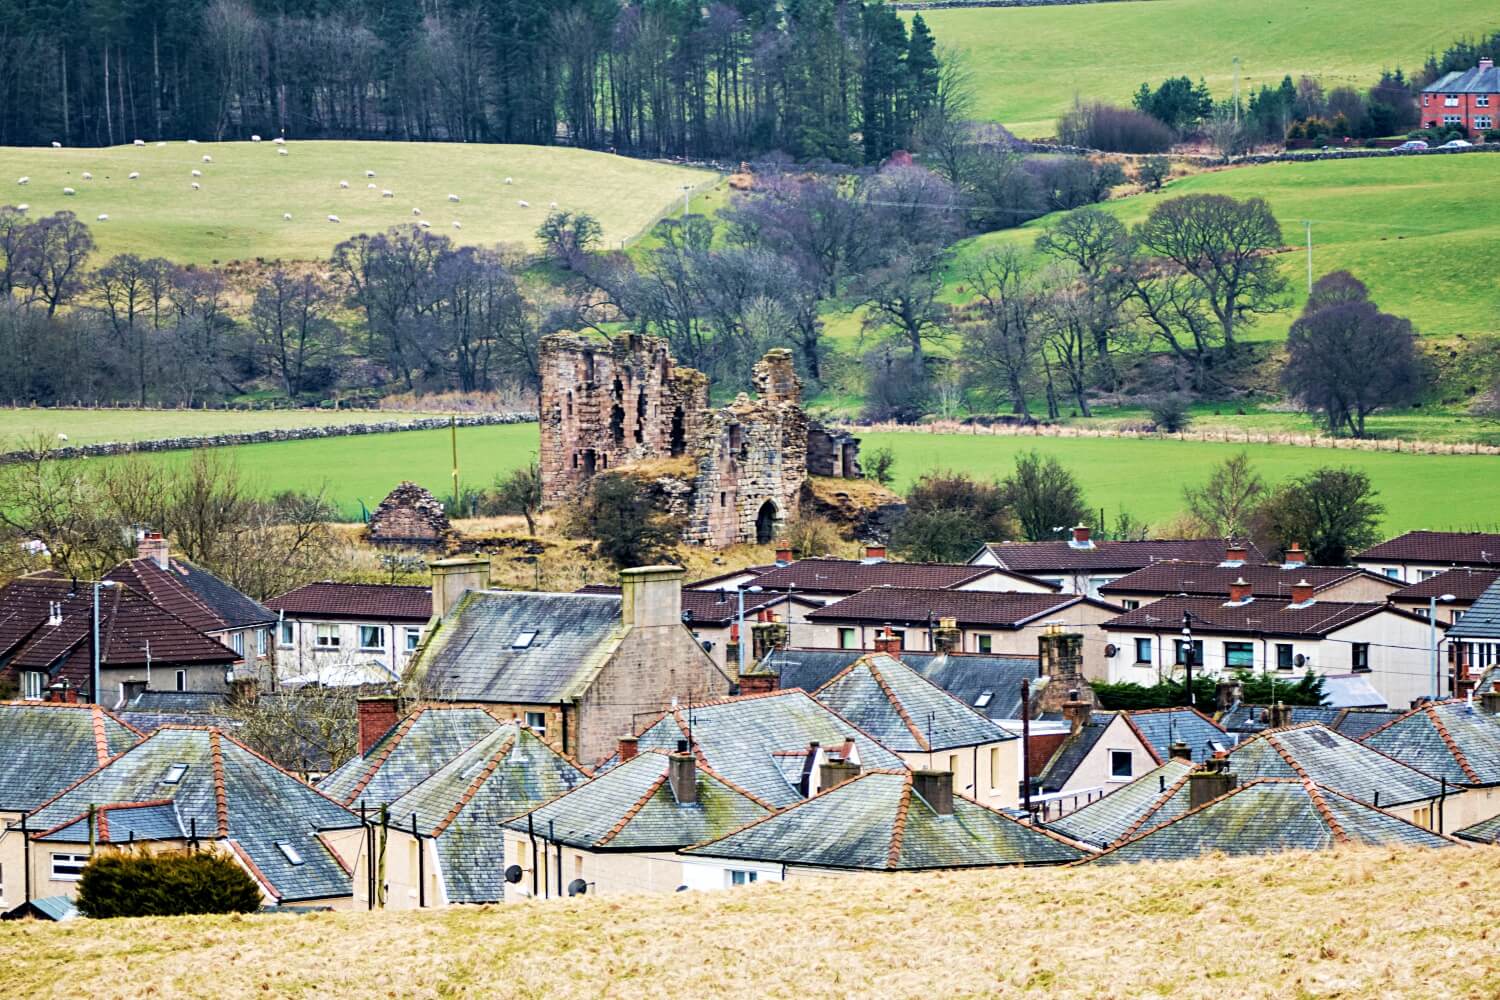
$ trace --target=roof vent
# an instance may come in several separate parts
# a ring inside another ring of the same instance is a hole
[[[974,707],[979,708],[986,708],[992,700],[993,696],[993,691],[986,690],[982,692],[974,702]]]
[[[49,609],[48,622],[49,626],[60,626],[63,620],[62,605],[61,601],[49,601]]]
[[[304,864],[304,859],[298,850],[290,842],[284,841],[276,841],[275,845],[288,862],[295,867]]]

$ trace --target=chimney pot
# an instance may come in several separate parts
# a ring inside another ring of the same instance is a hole
[[[1080,524],[1072,528],[1072,542],[1077,547],[1092,547],[1091,536],[1091,527],[1084,524]]]
[[[1070,691],[1070,700],[1064,703],[1062,707],[1063,715],[1071,723],[1071,733],[1076,736],[1088,723],[1091,717],[1092,703],[1078,698],[1078,691]]]
[[[1303,604],[1313,600],[1313,586],[1304,578],[1293,585],[1291,591],[1291,603],[1296,604]]]
[[[958,628],[956,618],[946,617],[939,620],[937,627],[933,631],[932,639],[934,651],[941,653],[950,653],[960,649],[962,642],[962,631]]]
[[[1480,58],[1478,68],[1481,70],[1485,70],[1492,69],[1494,65],[1493,58]]]
[[[618,742],[618,753],[619,761],[622,763],[632,759],[638,755],[638,738],[633,735],[626,735],[621,737]]]
[[[775,559],[777,565],[783,566],[793,562],[793,551],[789,544],[785,542],[779,542],[776,550]]]
[[[1186,761],[1191,761],[1191,750],[1187,743],[1180,739],[1177,740],[1169,746],[1169,755],[1171,759],[1180,759]]]
[[[952,772],[935,770],[913,770],[912,775],[913,790],[939,815],[952,815],[954,811],[953,782]]]
[[[869,562],[877,562],[884,561],[887,557],[887,550],[884,545],[874,544],[870,544],[865,547],[865,560]]]
[[[1301,566],[1306,564],[1306,554],[1297,542],[1293,542],[1284,554],[1284,566],[1288,568]]]
[[[884,653],[897,658],[902,650],[902,640],[888,629],[881,629],[876,635],[874,642],[874,648],[876,652]]]
[[[679,805],[683,805],[696,803],[696,758],[688,749],[687,740],[679,740],[678,751],[669,757],[669,781],[673,795]]]
[[[392,694],[359,698],[357,708],[357,724],[360,755],[365,755],[398,721],[397,700]]]
[[[1478,703],[1481,711],[1492,716],[1500,716],[1500,690],[1489,690],[1480,695]]]
[[[165,570],[169,567],[169,543],[160,532],[145,532],[138,541],[137,554],[138,558],[149,559],[160,569]]]

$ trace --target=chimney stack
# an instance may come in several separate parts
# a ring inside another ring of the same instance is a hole
[[[1269,708],[1269,728],[1278,729],[1292,725],[1292,709],[1279,701]]]
[[[885,546],[880,544],[870,544],[865,547],[865,555],[863,561],[867,563],[876,563],[885,561],[887,557],[887,550]]]
[[[1493,716],[1500,716],[1500,690],[1492,689],[1483,693],[1479,696],[1478,703],[1480,710],[1486,714]]]
[[[902,648],[902,639],[898,637],[888,628],[882,628],[876,634],[874,645],[874,651],[899,658]]]
[[[467,591],[487,589],[490,582],[490,561],[484,557],[460,557],[440,559],[429,564],[432,576],[432,613],[434,618],[440,621],[444,619]]]
[[[1069,700],[1063,703],[1062,711],[1065,718],[1070,722],[1072,735],[1078,735],[1091,719],[1092,703],[1081,698],[1079,690],[1071,690],[1069,694]]]
[[[1169,750],[1169,758],[1187,761],[1191,761],[1191,750],[1187,743],[1179,738],[1170,745]]]
[[[1290,546],[1284,553],[1284,559],[1283,568],[1290,569],[1297,568],[1306,565],[1306,553],[1297,542],[1292,542]]]
[[[392,695],[380,695],[359,698],[357,705],[357,725],[360,755],[364,755],[398,722],[397,699]]]
[[[782,541],[777,544],[775,560],[777,566],[784,566],[790,564],[793,560],[793,551],[788,542]]]
[[[937,627],[933,630],[932,639],[933,648],[936,652],[943,653],[961,652],[962,638],[962,632],[958,627],[955,618],[946,617],[939,620]]]
[[[76,704],[78,700],[78,694],[77,689],[71,686],[66,679],[63,679],[47,688],[47,701],[57,703]]]
[[[823,791],[856,777],[861,773],[860,765],[844,758],[832,757],[827,757],[820,766],[819,775],[819,791]]]
[[[669,781],[674,798],[679,805],[695,804],[697,800],[696,777],[696,758],[690,750],[688,740],[678,740],[677,751],[669,757]]]
[[[1237,787],[1237,776],[1229,770],[1229,762],[1226,754],[1218,752],[1200,769],[1189,774],[1189,808],[1194,809],[1226,794]]]
[[[1296,604],[1304,604],[1313,600],[1313,586],[1304,578],[1293,584],[1291,591],[1291,603]]]
[[[1485,57],[1479,60],[1478,68],[1482,71],[1485,70],[1493,69],[1494,63],[1492,58]]]
[[[621,570],[622,602],[622,624],[626,627],[640,628],[678,626],[682,624],[682,582],[685,572],[680,566],[660,565]]]
[[[620,764],[629,761],[638,755],[638,738],[633,735],[626,735],[619,738],[618,745],[618,757]]]
[[[1076,548],[1092,548],[1093,544],[1091,540],[1091,527],[1085,524],[1080,524],[1072,528],[1072,536],[1070,544]]]
[[[1241,697],[1241,686],[1239,681],[1232,677],[1221,677],[1216,684],[1215,699],[1218,712],[1223,713],[1228,711]]]
[[[1232,581],[1229,587],[1229,603],[1234,604],[1244,603],[1252,598],[1252,586],[1241,576]]]
[[[752,663],[759,664],[770,652],[787,645],[789,634],[789,626],[765,612],[761,612],[765,617],[748,625],[751,636],[751,647]]]
[[[1064,632],[1056,625],[1049,625],[1046,630],[1038,636],[1038,644],[1040,672],[1042,676],[1073,686],[1083,673],[1083,634],[1074,632]]]
[[[137,549],[137,557],[151,560],[159,569],[166,570],[169,565],[169,544],[161,532],[147,532],[138,540]]]
[[[952,815],[954,811],[953,790],[953,772],[934,770],[912,770],[912,789],[940,816]]]
[[[1224,565],[1243,565],[1247,558],[1248,550],[1244,545],[1231,543],[1227,546]]]

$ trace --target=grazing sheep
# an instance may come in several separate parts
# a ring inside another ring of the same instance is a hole
[[[367,190],[376,190],[377,186],[373,183],[367,183]]]
[[[423,220],[418,223],[419,228],[426,230],[431,228],[431,223],[425,220]]]
[[[211,155],[205,154],[202,158],[202,162],[207,164],[213,162]]]
[[[452,224],[454,229],[462,229],[462,225],[460,221],[455,220]]]
[[[284,137],[279,136],[272,141],[278,145],[284,145],[286,141]]]
[[[109,216],[105,213],[102,213],[97,216],[97,221],[104,222],[109,220]]]
[[[23,186],[29,184],[30,179],[29,176],[21,176],[16,183]]]
[[[530,208],[529,203],[525,200],[517,200],[518,207],[523,208]]]
[[[508,176],[504,180],[504,184],[509,185],[513,184],[513,178]]]
[[[555,200],[549,203],[549,209],[555,210],[558,208],[558,204]]]
[[[339,185],[340,189],[347,189],[351,186],[347,180],[340,180]]]
[[[291,213],[283,213],[282,217],[284,221],[292,221],[292,217]]]
[[[190,175],[195,178],[198,178],[202,176],[202,172],[197,169],[193,169],[190,171]]]
[[[458,195],[450,193],[447,197],[449,202],[457,203],[461,200]]]
[[[137,171],[129,173],[128,177],[129,180],[136,180],[140,178],[140,172]]]
[[[194,181],[191,185],[192,190],[196,191],[201,190],[201,186],[198,182]]]
[[[393,198],[394,196],[392,191],[388,189],[382,190],[382,198]]]
[[[199,142],[195,139],[188,139],[186,144],[195,145]]]
[[[84,180],[93,180],[93,175],[89,172],[86,171],[81,174],[81,178]]]
[[[71,187],[63,187],[63,194],[66,196],[72,196],[76,194],[76,190]]]
[[[421,212],[420,208],[413,207],[412,212],[413,216],[421,216]]]
[[[136,138],[138,139],[133,140],[133,146],[144,146],[146,142],[142,139]]]
[[[340,221],[339,217],[333,214],[329,214],[327,218],[329,222],[334,223],[339,223]]]
[[[23,203],[16,206],[16,210],[21,213],[26,213],[29,209],[29,204]]]
[[[283,147],[278,149],[278,155],[285,156],[289,155],[286,148]]]
[[[262,141],[262,137],[259,135],[254,135],[254,133],[251,137],[251,141],[257,143]]]
[[[365,172],[365,176],[368,178],[372,178],[376,176],[376,171],[368,169]]]
[[[58,141],[54,140],[50,145],[54,148],[61,148],[62,144]]]

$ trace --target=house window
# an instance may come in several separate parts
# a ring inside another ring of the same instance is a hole
[[[853,649],[857,648],[856,629],[851,627],[840,627],[838,630],[838,641],[840,649]]]
[[[1204,665],[1203,652],[1203,640],[1194,640],[1192,644],[1192,651],[1193,665],[1200,666]],[[1185,665],[1184,657],[1186,641],[1178,638],[1175,642],[1175,656],[1174,663],[1178,665]]]
[[[40,700],[43,696],[44,680],[45,676],[42,672],[27,671],[20,674],[22,697],[27,700]]]
[[[1444,94],[1444,107],[1456,107],[1459,103],[1459,99],[1457,94]]]
[[[279,635],[278,644],[283,647],[292,647],[294,640],[294,623],[289,621],[283,621],[279,623]]]
[[[1126,599],[1121,601],[1121,605],[1124,610],[1128,611],[1137,610],[1140,606],[1140,601],[1133,599]]]
[[[1396,567],[1385,567],[1382,571],[1386,577],[1399,580],[1402,579],[1400,569]]]
[[[258,629],[256,632],[256,653],[258,657],[263,657],[268,654],[269,638],[269,632],[265,629]]]
[[[315,630],[315,647],[319,649],[335,650],[340,647],[340,641],[339,626],[330,624],[318,624]]]
[[[545,712],[527,711],[524,718],[525,725],[531,729],[537,736],[545,736],[546,732],[546,716]]]
[[[1490,103],[1490,95],[1484,94],[1476,96],[1475,103],[1477,107],[1489,107]]]
[[[1135,655],[1135,662],[1138,663],[1148,664],[1152,662],[1152,648],[1153,640],[1149,637],[1138,637],[1134,639]]]
[[[993,636],[986,634],[981,634],[976,637],[976,644],[978,653],[988,654],[992,652]]]
[[[1351,647],[1351,666],[1353,671],[1360,672],[1366,672],[1370,670],[1369,661],[1369,643],[1353,643]]]
[[[981,709],[985,708],[991,703],[993,696],[993,691],[985,690],[976,699],[973,707]]]
[[[537,631],[528,629],[521,632],[516,636],[511,645],[512,649],[526,649],[530,647],[537,636]]]
[[[415,651],[420,643],[421,635],[421,629],[417,627],[407,627],[404,631],[404,645],[405,651],[409,653]]]
[[[1430,102],[1430,95],[1424,94],[1423,97],[1423,106],[1429,106]]]
[[[1463,117],[1460,115],[1453,115],[1445,114],[1443,117],[1443,122],[1445,126],[1454,127],[1463,125]]]
[[[1001,787],[1002,769],[1000,749],[996,747],[992,747],[990,753],[990,767],[989,786],[992,791]]]
[[[238,631],[231,634],[231,647],[240,657],[244,655],[245,644],[244,633]]]
[[[1430,579],[1439,575],[1440,570],[1428,569],[1419,570],[1419,579],[1424,581]]]
[[[1493,128],[1493,117],[1488,115],[1477,115],[1474,119],[1474,129],[1482,131],[1487,131]]]
[[[304,859],[298,850],[290,842],[284,841],[276,841],[275,845],[287,861],[289,863],[294,866],[299,866],[304,864]]]
[[[1128,750],[1110,750],[1110,757],[1111,779],[1130,779],[1133,775],[1133,754]]]
[[[1276,667],[1280,670],[1289,670],[1293,669],[1294,663],[1294,648],[1292,644],[1288,643],[1278,643],[1276,646]]]
[[[175,690],[179,692],[183,692],[188,690],[187,685],[187,670],[180,669],[175,672]]]
[[[385,631],[383,626],[362,625],[358,627],[359,635],[359,645],[361,650],[372,651],[385,651]]]
[[[89,855],[77,853],[52,853],[51,858],[51,879],[55,881],[78,881],[81,877],[82,871],[89,860]]]
[[[729,880],[729,885],[732,887],[749,885],[757,881],[757,872],[742,870],[732,870],[728,872]]]
[[[1254,668],[1254,647],[1252,642],[1224,642],[1225,667],[1230,668]]]

